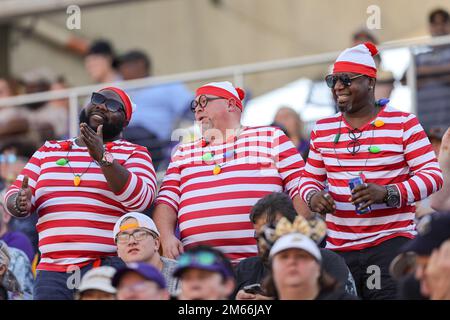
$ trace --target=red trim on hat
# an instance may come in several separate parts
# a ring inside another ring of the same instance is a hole
[[[107,87],[100,90],[101,91],[110,90],[118,94],[123,102],[124,102],[125,111],[126,115],[126,119],[129,121],[131,120],[132,110],[132,106],[131,101],[129,97],[122,89],[115,87]]]
[[[339,61],[334,64],[333,73],[346,72],[350,72],[354,73],[363,74],[373,78],[376,78],[377,73],[377,69],[366,65],[351,62],[345,61]]]
[[[206,95],[207,94],[216,96],[229,99],[231,98],[235,99],[236,103],[236,105],[240,108],[241,112],[243,108],[240,98],[236,96],[232,93],[225,89],[213,86],[205,86],[198,88],[196,92],[196,96],[202,95],[202,94]]]

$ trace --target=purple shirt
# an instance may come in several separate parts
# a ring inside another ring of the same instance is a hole
[[[26,254],[30,261],[30,263],[32,263],[35,255],[35,253],[32,245],[31,242],[26,235],[20,232],[13,231],[15,232],[8,232],[3,235],[0,239],[1,240],[5,241],[6,244],[11,247],[16,248],[21,250]]]

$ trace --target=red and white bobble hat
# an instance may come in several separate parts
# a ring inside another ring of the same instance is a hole
[[[231,82],[227,81],[222,82],[212,82],[205,85],[201,87],[196,90],[196,96],[205,95],[211,95],[229,99],[233,98],[236,102],[236,104],[242,112],[243,108],[242,101],[245,97],[245,93],[243,89],[233,86]]]
[[[101,91],[109,90],[114,92],[119,95],[123,103],[125,108],[126,118],[129,122],[130,121],[133,113],[136,109],[136,104],[133,103],[133,102],[127,93],[123,90],[119,88],[115,87],[107,87],[100,90]]]
[[[357,45],[351,48],[344,50],[338,57],[333,67],[333,73],[348,72],[363,74],[376,79],[377,72],[376,65],[373,56],[378,55],[378,50],[374,44],[370,42],[365,42],[365,43]]]

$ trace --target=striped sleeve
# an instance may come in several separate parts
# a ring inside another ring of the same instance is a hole
[[[300,181],[299,188],[300,197],[306,202],[306,196],[309,191],[314,190],[320,191],[324,189],[327,176],[324,162],[321,154],[319,150],[315,147],[316,130],[312,130],[311,134],[310,149],[307,161],[302,177]]]
[[[40,148],[36,151],[22,170],[16,180],[8,189],[5,195],[4,200],[6,204],[9,198],[9,197],[18,192],[21,186],[24,176],[28,176],[29,180],[28,184],[32,192],[32,206],[30,214],[35,211],[35,196],[36,184],[41,171],[41,160],[47,148],[46,143]]]
[[[138,146],[133,152],[129,158],[125,161],[124,166],[130,173],[128,180],[122,190],[116,193],[117,198],[128,211],[136,211],[140,212],[148,208],[149,208],[155,197],[156,189],[156,176],[150,155],[145,147]]]
[[[177,213],[179,209],[180,197],[181,196],[180,183],[181,176],[178,164],[178,160],[181,156],[181,150],[177,149],[171,160],[165,175],[157,198],[156,203],[157,204],[163,203],[173,208]]]
[[[276,128],[274,133],[272,145],[272,155],[275,160],[275,164],[282,179],[284,188],[292,199],[298,194],[298,186],[303,168],[304,168],[304,162],[298,151],[292,142],[280,129]]]
[[[408,180],[396,184],[400,192],[401,198],[401,205],[410,204],[425,198],[437,191],[442,187],[443,181],[442,172],[438,164],[436,157],[429,140],[426,135],[416,116],[411,114],[404,123],[403,134],[403,139],[405,159],[411,171],[411,176]]]

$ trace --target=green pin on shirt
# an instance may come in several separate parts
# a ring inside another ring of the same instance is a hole
[[[375,154],[380,152],[382,150],[377,146],[370,146],[369,148],[369,152],[372,153],[374,153]]]
[[[58,165],[63,166],[67,164],[68,162],[69,161],[65,158],[61,158],[57,160],[56,163]]]
[[[213,156],[214,155],[210,152],[203,154],[202,159],[204,161],[208,161],[212,160]]]
[[[339,133],[337,134],[336,135],[334,139],[334,144],[337,144],[340,138],[341,134]]]

